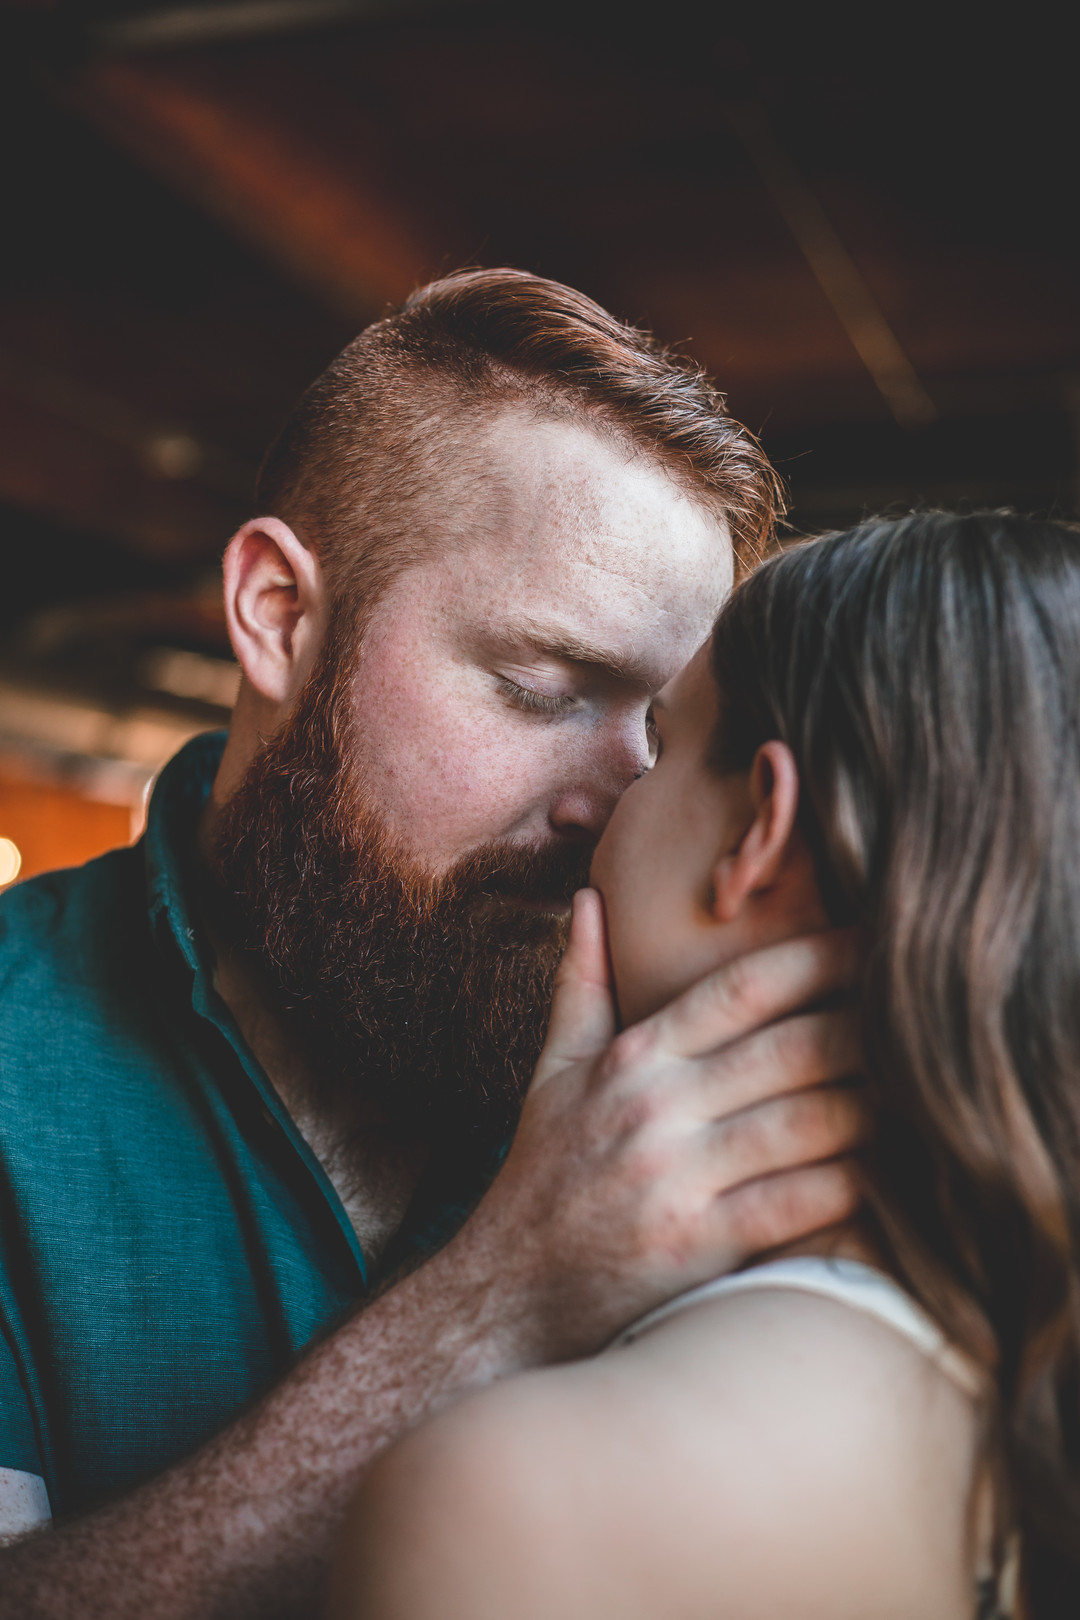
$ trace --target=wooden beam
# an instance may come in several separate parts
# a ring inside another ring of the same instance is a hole
[[[760,179],[792,233],[809,268],[898,425],[907,428],[919,428],[936,419],[938,411],[887,320],[880,305],[814,191],[776,137],[764,104],[750,100],[727,104],[727,116],[756,169]]]
[[[245,63],[219,63],[190,55],[180,58],[104,62],[87,71],[72,94],[76,102],[104,130],[196,202],[245,237],[334,309],[355,320],[367,321],[439,270],[445,256],[393,194],[371,153],[378,140],[357,109],[347,106],[338,120],[305,117],[302,87],[257,80]]]

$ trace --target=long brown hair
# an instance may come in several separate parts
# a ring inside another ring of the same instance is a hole
[[[1024,1595],[1036,1620],[1080,1613],[1080,558],[1080,530],[1003,513],[957,516],[933,513],[876,522],[795,548],[769,561],[736,591],[717,624],[713,659],[722,704],[713,762],[719,770],[746,768],[760,742],[778,736],[792,748],[801,776],[800,820],[816,856],[825,899],[836,920],[861,923],[868,942],[863,1005],[868,1068],[881,1120],[868,1168],[872,1207],[898,1276],[960,1346],[985,1367],[997,1392],[991,1432],[1009,1521],[1022,1533]]]

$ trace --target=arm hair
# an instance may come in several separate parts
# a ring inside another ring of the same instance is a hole
[[[789,1290],[716,1299],[674,1318],[627,1347],[586,1362],[527,1374],[467,1400],[418,1430],[384,1457],[367,1482],[351,1519],[335,1576],[331,1620],[606,1620],[776,1620],[777,1615],[832,1620],[970,1620],[974,1587],[968,1514],[979,1425],[973,1404],[909,1343],[885,1326],[836,1302]]]

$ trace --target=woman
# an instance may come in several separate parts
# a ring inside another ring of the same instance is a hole
[[[472,1398],[418,1430],[383,1459],[366,1486],[344,1549],[333,1614],[379,1620],[893,1620],[960,1620],[997,1615],[1043,1620],[1080,1613],[1080,532],[1009,515],[931,515],[865,525],[774,557],[735,592],[706,648],[657,702],[660,761],[622,800],[596,854],[593,879],[604,895],[612,968],[624,1022],[645,1016],[725,958],[828,921],[859,924],[865,944],[863,1023],[879,1126],[867,1159],[868,1212],[860,1226],[674,1300],[593,1361],[530,1373]]]

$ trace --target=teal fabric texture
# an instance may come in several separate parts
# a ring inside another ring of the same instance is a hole
[[[370,1278],[352,1227],[333,1188],[216,994],[192,905],[195,829],[224,745],[219,733],[189,743],[161,774],[142,842],[71,870],[28,880],[0,896],[0,1465],[43,1475],[55,1516],[82,1511],[156,1473],[210,1436],[292,1365],[303,1348],[363,1300]],[[414,1248],[436,1248],[467,1212],[469,1197],[440,1197],[416,1203]]]

